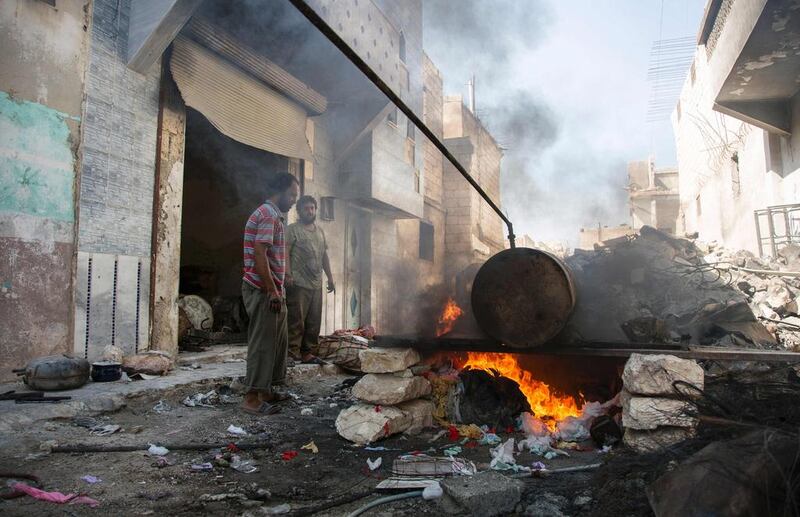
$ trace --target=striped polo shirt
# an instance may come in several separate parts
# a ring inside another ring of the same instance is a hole
[[[254,242],[263,242],[267,248],[266,253],[273,280],[280,294],[283,295],[283,288],[285,272],[285,244],[283,216],[277,206],[270,201],[266,201],[253,212],[247,221],[244,232],[244,273],[243,280],[260,290],[263,286],[262,278],[255,272],[255,257]]]

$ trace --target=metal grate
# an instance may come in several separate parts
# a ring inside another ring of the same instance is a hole
[[[766,249],[774,259],[777,255],[777,250],[785,244],[800,243],[800,204],[787,204],[768,207],[764,209],[754,211],[756,233],[759,249],[759,255],[763,257]],[[766,224],[766,228],[761,225]]]

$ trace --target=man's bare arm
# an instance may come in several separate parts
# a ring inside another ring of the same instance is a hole
[[[272,277],[269,263],[266,257],[266,252],[268,247],[265,243],[256,241],[254,244],[255,264],[255,272],[261,277],[263,285],[263,291],[269,294],[277,293],[277,288]]]
[[[330,292],[335,291],[335,286],[331,270],[328,254],[326,249],[323,253],[322,262],[323,271],[325,272],[328,282],[328,291]]]

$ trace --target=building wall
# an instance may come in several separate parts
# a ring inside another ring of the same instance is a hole
[[[635,235],[638,232],[628,225],[621,225],[612,227],[602,227],[580,228],[579,241],[577,249],[591,250],[596,245],[600,245],[605,241],[622,237]]]
[[[0,114],[0,271],[0,381],[11,380],[11,368],[19,368],[35,357],[70,352],[72,340],[72,283],[76,217],[74,202],[80,159],[79,147],[87,38],[85,27],[89,22],[86,1],[63,0],[54,8],[45,3],[26,0],[7,0],[0,3]]]
[[[113,343],[129,353],[149,347],[150,267],[161,64],[159,59],[144,76],[127,68],[127,44],[131,0],[94,0],[91,5],[92,18],[86,77],[83,126],[81,142],[82,163],[78,205],[79,219],[77,243],[78,247],[75,292],[75,319],[74,342],[75,351],[90,358],[98,356],[105,345]]]
[[[452,276],[471,263],[484,261],[504,247],[504,227],[500,218],[449,162],[444,164],[443,198],[447,215],[446,232],[446,242],[448,274]],[[468,110],[460,96],[447,96],[444,100],[444,127],[443,131],[447,146],[458,160],[496,203],[500,204],[500,165],[502,152],[494,139],[477,118]]]
[[[695,56],[695,79],[688,77],[683,87],[678,107],[673,113],[672,120],[676,143],[679,173],[680,206],[679,229],[689,233],[698,232],[700,238],[707,241],[716,240],[731,248],[742,248],[758,253],[754,214],[754,210],[800,201],[800,175],[796,172],[800,164],[794,157],[800,118],[793,116],[792,138],[784,138],[769,134],[764,130],[712,110],[715,93],[722,80],[714,75],[721,67],[708,60],[731,59],[724,47],[716,47],[710,58],[704,47],[699,46]],[[796,96],[792,103],[794,114],[800,109]],[[736,24],[724,27],[723,32],[737,29]]]

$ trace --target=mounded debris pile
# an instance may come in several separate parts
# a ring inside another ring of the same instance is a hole
[[[800,274],[791,274],[800,270],[800,245],[788,245],[781,249],[775,259],[756,257],[748,251],[729,251],[715,244],[677,238],[645,225],[636,237],[615,239],[594,250],[577,250],[566,261],[572,272],[579,297],[574,313],[562,336],[563,340],[577,343],[582,341],[652,343],[688,342],[699,345],[775,349],[800,349],[800,319],[797,299],[800,294]]]
[[[360,402],[341,411],[336,420],[336,431],[346,439],[359,444],[371,443],[394,434],[404,432],[412,434],[432,425],[433,403],[425,398],[431,394],[431,386],[428,380],[421,376],[414,374],[411,368],[419,363],[421,356],[412,348],[367,348],[359,352],[360,369],[366,373],[352,388],[352,393]]]

